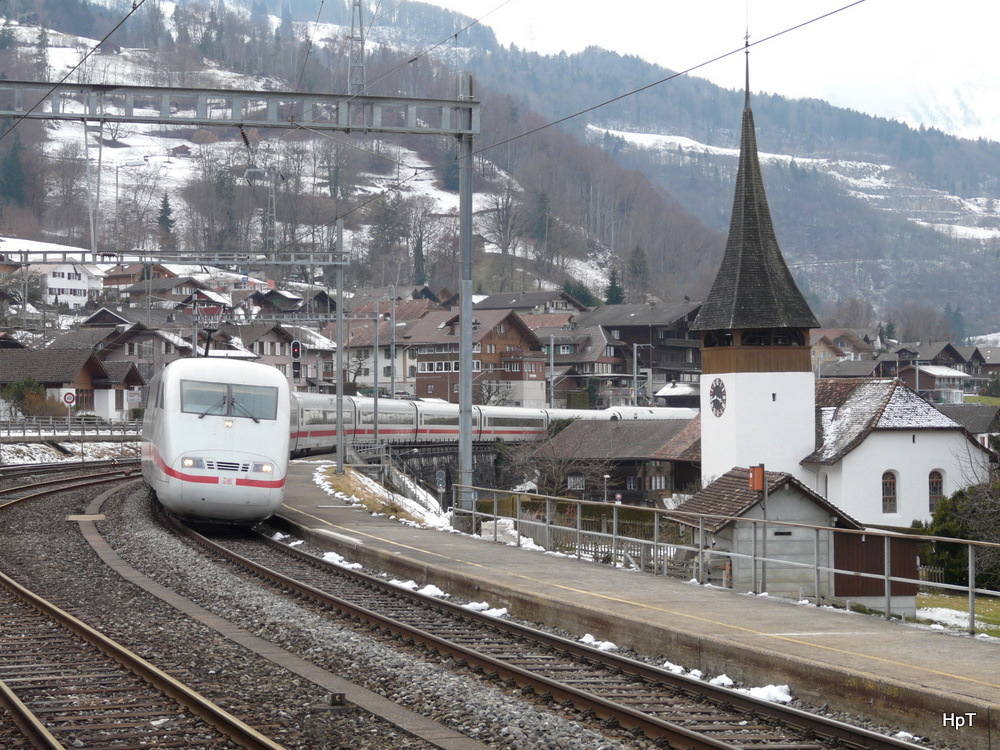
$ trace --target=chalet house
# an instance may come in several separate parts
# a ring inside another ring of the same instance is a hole
[[[849,359],[872,359],[875,355],[875,347],[860,334],[851,329],[843,328],[832,328],[830,329],[815,329],[811,331],[811,336],[827,338],[831,343],[841,351],[843,356]]]
[[[939,404],[958,404],[964,402],[965,384],[971,377],[963,371],[957,368],[938,365],[912,365],[900,368],[898,376],[907,386],[915,391],[923,398],[932,403]]]
[[[110,297],[118,298],[123,290],[136,284],[147,278],[156,279],[176,278],[178,275],[160,263],[130,263],[117,265],[107,270],[103,281],[105,294]]]
[[[295,312],[300,315],[329,317],[334,315],[337,309],[336,298],[325,290],[320,289],[318,290],[311,290],[305,293],[299,306]]]
[[[476,402],[516,406],[543,407],[547,405],[546,380],[546,362],[539,339],[516,313],[510,310],[480,310],[473,315],[473,397]],[[459,316],[456,312],[430,313],[414,323],[407,336],[411,346],[417,349],[416,397],[421,398],[436,398],[457,403],[459,394],[458,370],[459,336]]]
[[[632,385],[631,373],[625,374],[625,359],[621,357],[617,348],[618,342],[610,338],[605,329],[600,326],[578,326],[573,320],[562,326],[531,326],[539,318],[547,319],[563,316],[551,315],[529,315],[524,318],[526,324],[532,327],[542,343],[542,351],[548,363],[555,366],[550,379],[555,388],[553,406],[557,408],[594,408],[600,404],[617,405],[611,396],[615,392],[627,392]],[[593,404],[587,384],[596,379],[602,388],[596,393],[598,400]]]
[[[475,310],[513,310],[523,317],[535,314],[544,314],[564,312],[577,313],[587,312],[589,308],[564,291],[560,290],[545,291],[521,293],[505,293],[491,295],[473,305]]]
[[[984,346],[980,346],[978,350],[983,359],[982,367],[982,373],[985,377],[990,378],[995,374],[1000,374],[1000,347]]]
[[[31,264],[30,271],[40,275],[45,288],[43,295],[43,303],[50,305],[66,305],[71,309],[80,309],[90,302],[96,301],[102,294],[104,289],[103,281],[104,275],[97,267],[71,261],[58,263],[49,263]]]
[[[625,360],[625,373],[638,372],[638,387],[650,396],[671,381],[697,382],[701,368],[700,347],[701,336],[689,329],[701,309],[701,304],[685,301],[678,303],[604,305],[577,317],[578,326],[601,325],[610,337],[621,342],[621,354]]]
[[[897,379],[819,379],[815,386],[818,436],[816,450],[802,459],[806,482],[829,501],[865,524],[907,528],[914,520],[929,521],[937,501],[966,486],[989,479],[991,452],[956,422],[928,403]]]
[[[985,359],[977,346],[956,346],[955,348],[964,361],[964,365],[960,368],[969,376],[965,384],[965,393],[970,394],[977,394],[988,385],[989,376],[985,371]]]
[[[917,365],[928,365],[939,366],[956,369],[963,369],[968,363],[957,347],[947,342],[934,342],[925,344],[913,343],[900,344],[893,353],[897,361],[897,372],[901,371],[906,367]]]
[[[197,291],[211,288],[191,276],[154,279],[146,279],[123,289],[121,294],[126,304],[132,307],[174,307],[188,298]]]
[[[539,462],[550,456],[566,470],[565,494],[585,499],[651,507],[672,507],[671,499],[678,484],[677,477],[690,478],[693,472],[690,467],[676,468],[674,461],[657,457],[690,423],[691,417],[666,420],[634,421],[623,420],[591,422],[578,420],[571,423],[539,450]],[[564,463],[572,460],[576,465]]]
[[[217,316],[225,316],[233,310],[233,302],[229,294],[209,289],[197,289],[175,305],[174,308],[186,315]]]
[[[36,350],[0,348],[0,388],[32,377],[45,388],[46,396],[61,399],[68,391],[75,395],[74,410],[78,413],[92,413],[109,420],[127,419],[129,406],[128,391],[142,387],[144,381],[131,363],[123,363],[122,367],[108,367],[91,351],[84,349],[58,349]]]
[[[249,304],[256,308],[254,317],[282,316],[293,312],[303,303],[303,297],[288,291],[276,289],[270,289],[265,292],[261,291],[254,292],[250,297]]]

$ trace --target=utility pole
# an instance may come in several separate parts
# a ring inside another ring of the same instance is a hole
[[[472,301],[473,287],[472,264],[472,202],[473,192],[472,179],[473,137],[471,131],[474,123],[471,110],[460,110],[459,115],[464,121],[459,124],[465,131],[458,137],[460,262],[460,306],[459,441],[459,484],[469,487],[473,482],[472,415],[472,326],[473,316]],[[473,99],[473,87],[471,74],[462,74],[460,81],[459,101],[469,101]],[[459,506],[464,512],[473,510],[473,496],[470,490],[462,489],[459,500]]]
[[[344,364],[343,341],[343,304],[344,264],[339,262],[336,266],[336,284],[337,288],[336,315],[336,339],[337,343],[335,373],[336,387],[337,464],[336,474],[344,474],[344,454],[346,443],[344,434],[343,415]],[[336,246],[339,253],[343,254],[343,219],[339,217],[336,221]]]

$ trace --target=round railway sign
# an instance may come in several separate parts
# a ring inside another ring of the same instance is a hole
[[[617,501],[621,501],[623,498],[622,494],[620,493],[615,493],[614,499]]]
[[[67,392],[62,397],[63,401],[68,405],[72,405],[75,401],[75,394],[71,392]]]

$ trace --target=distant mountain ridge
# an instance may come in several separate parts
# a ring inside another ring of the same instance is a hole
[[[693,77],[681,77],[570,119],[559,125],[575,142],[547,127],[524,139],[520,135],[671,75],[669,70],[595,47],[574,55],[545,56],[499,45],[489,28],[476,24],[449,39],[472,19],[422,3],[412,2],[391,8],[370,29],[368,51],[372,60],[421,59],[405,83],[379,82],[377,93],[453,95],[456,86],[444,73],[471,70],[483,108],[483,133],[475,147],[496,169],[476,190],[491,191],[508,175],[522,188],[530,242],[540,258],[532,273],[558,284],[572,262],[597,257],[605,274],[613,268],[632,280],[636,294],[697,299],[711,282],[729,220],[743,95]],[[893,322],[903,327],[908,307],[961,310],[969,333],[1000,329],[994,308],[995,290],[1000,286],[997,200],[1000,196],[1000,144],[984,140],[971,141],[837,108],[816,99],[794,100],[754,92],[752,100],[762,154],[775,154],[764,163],[764,180],[780,244],[811,304],[824,322],[833,322],[842,301],[858,298],[872,305],[869,321],[835,319],[845,325]],[[263,27],[249,42],[223,38],[225,4],[208,9],[195,3],[178,4],[175,9],[198,9],[199,36],[186,41],[208,61],[242,65],[233,71],[245,77],[269,75],[337,91],[346,76],[342,60],[332,81],[329,69],[302,67],[293,53],[334,40],[340,46],[350,21],[350,0],[327,0],[322,26],[312,26],[316,6],[299,2],[282,7],[276,0],[241,2],[239,15]],[[122,46],[158,48],[167,56],[181,43],[170,34],[173,5],[156,12],[151,7],[113,37]],[[75,17],[91,12],[86,24],[97,32],[122,10],[116,3],[97,8],[62,0],[48,6],[54,29],[67,26],[58,9],[73,6]],[[293,29],[299,49],[275,54],[275,39]],[[424,65],[419,50],[433,48],[444,69]]]

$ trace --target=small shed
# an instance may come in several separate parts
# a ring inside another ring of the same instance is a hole
[[[740,592],[766,592],[771,596],[819,601],[848,598],[876,610],[886,605],[882,581],[815,570],[816,562],[822,568],[840,568],[876,573],[882,573],[881,542],[858,534],[840,533],[836,530],[861,531],[864,526],[786,472],[764,472],[763,492],[753,488],[750,469],[735,467],[676,508],[675,519],[693,530],[704,529],[707,545],[718,554],[711,555],[711,568],[715,581]],[[892,575],[916,579],[916,547],[903,538],[893,544]],[[892,612],[912,616],[916,607],[916,589],[909,584],[892,584]],[[754,523],[750,520],[776,523]]]

